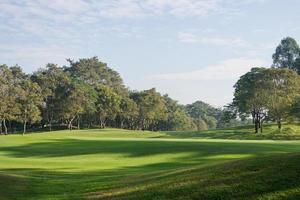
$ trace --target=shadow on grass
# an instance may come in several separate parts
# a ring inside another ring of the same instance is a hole
[[[300,172],[298,167],[300,164],[300,154],[280,154],[282,155],[260,157],[229,162],[208,167],[178,168],[169,168],[179,163],[163,163],[139,166],[140,167],[126,167],[116,170],[97,171],[82,173],[71,173],[33,169],[4,169],[3,171],[8,174],[14,174],[14,176],[0,175],[0,194],[2,199],[82,199],[86,198],[95,199],[125,199],[138,200],[142,199],[146,200],[159,199],[223,199],[299,199],[300,195]],[[26,174],[27,176],[21,179],[14,177],[22,177],[17,174]],[[26,177],[26,188],[23,184]]]
[[[298,169],[300,162],[299,156],[280,156],[267,158],[250,161],[245,164],[241,161],[228,164],[219,164],[248,156],[261,156],[272,153],[282,153],[300,151],[300,143],[275,143],[243,141],[187,141],[150,139],[136,140],[118,140],[56,139],[47,142],[33,143],[20,146],[0,147],[0,152],[15,159],[36,157],[42,159],[47,163],[47,158],[60,157],[68,162],[73,159],[67,156],[89,155],[102,156],[114,154],[123,154],[123,159],[140,158],[146,158],[150,156],[169,154],[174,155],[182,153],[188,153],[167,161],[161,160],[151,164],[142,164],[134,166],[123,166],[116,169],[74,172],[65,168],[42,170],[37,167],[31,169],[25,168],[21,169],[13,168],[0,170],[0,199],[81,199],[87,197],[98,199],[230,199],[246,199],[246,197],[257,197],[257,195],[264,195],[281,190],[292,190],[300,184],[300,173]],[[291,181],[292,176],[297,179]]]
[[[99,140],[63,139],[59,139],[55,140],[49,140],[49,142],[34,143],[18,146],[0,147],[0,151],[14,157],[58,157],[73,156],[93,154],[125,154],[129,157],[136,157],[149,156],[170,153],[175,154],[185,152],[190,152],[195,154],[195,157],[204,156],[224,154],[259,154],[284,152],[299,151],[300,147],[298,143],[289,143],[288,145],[284,143],[267,143],[263,142],[259,143],[251,142],[229,141],[195,141],[155,140],[107,140],[103,139]]]
[[[285,199],[300,199],[300,178],[299,174],[300,154],[293,154],[287,155],[285,154],[280,156],[271,156],[232,162],[204,168],[178,172],[166,177],[163,177],[158,180],[142,182],[137,181],[132,185],[128,182],[124,182],[125,186],[111,190],[88,194],[90,199],[130,199],[134,200],[143,199],[203,199],[207,200],[214,199],[230,199]]]

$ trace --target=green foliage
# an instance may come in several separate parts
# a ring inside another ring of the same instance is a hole
[[[107,119],[111,119],[114,120],[120,111],[120,109],[121,97],[108,87],[103,85],[98,85],[96,88],[97,96],[96,107],[97,113],[99,117],[101,127],[105,127]]]
[[[296,70],[295,65],[294,67],[295,61],[300,55],[300,49],[295,39],[294,39],[290,37],[285,37],[287,38],[282,39],[280,44],[277,47],[275,52],[272,56],[273,60],[273,66],[281,68],[290,68],[288,69]]]
[[[135,127],[135,123],[137,120],[139,113],[139,109],[137,104],[131,99],[126,97],[121,99],[120,107],[120,111],[118,116],[120,121],[120,128],[124,128],[124,123],[128,124],[126,126],[126,128],[130,129],[134,129]]]
[[[43,101],[45,102],[41,108],[43,123],[46,123],[46,126],[49,126],[49,130],[51,131],[53,122],[58,121],[60,118],[61,113],[60,107],[61,109],[61,101],[63,101],[64,94],[66,89],[68,88],[68,84],[70,83],[71,79],[68,73],[65,72],[64,69],[54,64],[47,64],[46,69],[41,69],[34,73],[31,77],[32,80],[37,83],[41,88],[44,97]]]
[[[222,110],[214,108],[206,103],[198,101],[191,105],[186,107],[180,104],[166,95],[162,95],[153,88],[148,90],[131,92],[125,87],[119,74],[96,57],[75,60],[69,60],[69,66],[61,67],[55,64],[50,63],[44,68],[40,69],[32,74],[25,74],[19,66],[14,66],[10,68],[4,65],[0,67],[2,73],[0,90],[5,94],[1,96],[0,119],[0,133],[4,128],[7,133],[6,120],[12,125],[9,132],[12,132],[19,127],[19,122],[24,123],[31,122],[30,128],[46,128],[51,131],[63,127],[67,127],[71,130],[75,124],[77,128],[84,127],[115,127],[131,129],[154,130],[194,130],[198,128],[199,130],[212,129],[220,126],[220,119]],[[35,95],[42,99],[31,103],[35,104],[32,108],[33,115],[30,120],[24,120],[24,117],[20,117],[20,109],[27,98],[32,97],[25,92],[31,92],[28,88],[25,90],[20,86],[27,81],[31,81],[34,85]],[[22,101],[17,100],[18,96],[24,97]]]
[[[252,68],[251,71],[242,76],[235,85],[235,90],[233,102],[233,105],[237,107],[238,112],[252,115],[255,126],[255,132],[259,127],[262,127],[262,123],[265,119],[267,115],[269,119],[277,120],[279,129],[281,129],[281,122],[283,118],[287,117],[288,114],[292,105],[299,93],[300,86],[299,83],[299,77],[296,73],[291,70],[287,69],[277,69],[273,68],[269,69],[263,68]]]
[[[15,119],[15,116],[18,111],[18,109],[16,106],[16,88],[10,86],[14,83],[11,82],[13,75],[11,70],[5,65],[0,65],[0,94],[1,92],[0,99],[0,134],[2,134],[2,122],[5,130],[5,134],[7,134],[7,130],[6,121]]]
[[[268,114],[270,118],[278,122],[279,128],[281,130],[281,121],[286,118],[289,113],[289,109],[295,101],[296,97],[298,97],[300,92],[300,77],[294,72],[290,70],[286,69],[266,69],[262,75],[261,80],[261,84],[262,88],[261,93],[265,94],[265,98],[267,101],[265,106],[268,110]]]
[[[105,85],[114,89],[118,91],[124,89],[123,82],[123,81],[119,74],[115,71],[108,67],[106,63],[101,62],[97,57],[91,57],[93,58],[81,59],[80,60],[75,62],[69,59],[70,67],[65,70],[69,71],[74,78],[84,82],[84,83],[92,85]]]
[[[167,119],[167,108],[165,103],[165,99],[157,92],[156,92],[155,88],[152,88],[152,89],[139,92],[135,92],[131,93],[130,97],[135,101],[139,108],[139,117],[138,125],[139,129],[146,129],[150,128],[152,130],[156,130],[157,128],[158,121]]]
[[[300,119],[300,97],[297,97],[294,102],[290,109],[290,115],[298,119],[299,121]]]
[[[195,123],[198,130],[204,130],[214,128],[216,128],[218,120],[220,119],[222,111],[213,107],[208,104],[201,101],[197,101],[192,104],[187,105],[186,108],[187,113],[192,117]]]
[[[66,85],[65,92],[64,94],[61,94],[60,99],[62,101],[58,101],[61,103],[60,108],[59,116],[64,120],[65,120],[70,130],[72,129],[72,125],[73,121],[81,115],[87,112],[95,110],[94,105],[94,104],[96,100],[96,96],[93,89],[88,85],[82,83],[78,83],[73,81]]]
[[[23,135],[26,131],[26,126],[28,122],[32,123],[37,122],[41,119],[40,114],[39,106],[41,106],[43,97],[41,91],[41,89],[38,84],[33,82],[29,79],[25,79],[20,85],[20,86],[17,99],[17,105],[19,108],[20,113],[18,115],[18,121],[22,122],[24,127],[23,130]]]

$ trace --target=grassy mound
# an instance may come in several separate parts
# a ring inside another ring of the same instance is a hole
[[[250,199],[288,199],[292,200],[300,198],[300,154],[285,155],[264,157],[231,162],[224,164],[220,164],[216,166],[182,171],[171,173],[159,178],[154,176],[149,180],[142,179],[141,177],[132,177],[131,180],[125,179],[126,187],[119,188],[102,192],[90,194],[90,199],[175,199],[202,199],[211,200],[220,199],[224,200],[239,199],[243,200]]]

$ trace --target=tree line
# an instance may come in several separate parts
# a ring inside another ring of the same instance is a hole
[[[132,91],[124,85],[119,73],[110,68],[96,57],[81,59],[77,61],[68,59],[68,66],[59,66],[55,64],[48,64],[44,67],[30,74],[26,74],[19,65],[10,67],[6,65],[0,65],[0,134],[6,134],[21,131],[22,129],[23,135],[28,128],[37,130],[44,129],[51,130],[56,129],[67,128],[71,130],[75,128],[91,128],[96,127],[105,128],[106,126],[120,128],[158,131],[159,130],[168,130],[172,131],[183,130],[203,130],[211,128],[228,126],[231,121],[226,116],[226,111],[211,106],[201,101],[196,102],[188,105],[181,105],[167,95],[162,95],[154,88],[142,91]]]
[[[299,119],[300,115],[300,49],[295,39],[286,36],[277,47],[274,54],[272,55],[273,61],[271,68],[252,68],[250,72],[248,72],[242,76],[240,78],[234,86],[235,89],[233,102],[229,107],[233,117],[239,116],[240,119],[244,119],[252,117],[255,129],[255,133],[263,132],[263,123],[272,121],[276,122],[280,131],[282,130],[282,121],[294,121]]]
[[[71,130],[75,128],[112,127],[136,130],[150,130],[154,131],[165,130],[173,131],[186,130],[202,130],[236,126],[250,123],[251,117],[255,128],[255,132],[263,131],[263,124],[274,120],[281,131],[283,121],[292,121],[300,118],[300,84],[299,78],[300,70],[300,49],[295,39],[288,37],[282,40],[272,57],[273,65],[269,68],[255,67],[241,77],[234,86],[235,90],[233,102],[224,108],[216,108],[200,100],[188,105],[181,105],[166,94],[162,95],[154,88],[142,91],[131,90],[125,86],[120,75],[96,57],[80,59],[76,61],[68,59],[68,66],[59,66],[51,63],[30,74],[25,73],[19,65],[14,66],[0,65],[0,134],[14,133],[21,130],[24,134],[27,129],[48,130],[67,128]]]

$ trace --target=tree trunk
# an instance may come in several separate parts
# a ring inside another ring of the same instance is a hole
[[[255,120],[255,133],[258,133],[258,122],[259,121]]]
[[[277,122],[278,128],[281,132],[282,129],[282,124],[280,118]]]
[[[52,129],[52,120],[50,118],[49,123],[49,130],[51,133]]]
[[[123,129],[124,127],[124,120],[120,119],[120,128]]]
[[[261,120],[260,125],[260,132],[263,133],[263,122]]]
[[[2,120],[0,118],[0,135],[2,135]]]
[[[71,119],[68,123],[68,128],[71,132],[72,127],[72,123]]]
[[[4,118],[3,123],[4,129],[5,131],[5,135],[9,134],[8,133],[7,129],[8,131],[6,124],[6,120]]]
[[[26,127],[27,121],[24,121],[23,128],[23,134],[22,134],[23,136],[26,132]]]
[[[80,127],[80,117],[78,115],[77,122],[77,128],[79,131]]]

